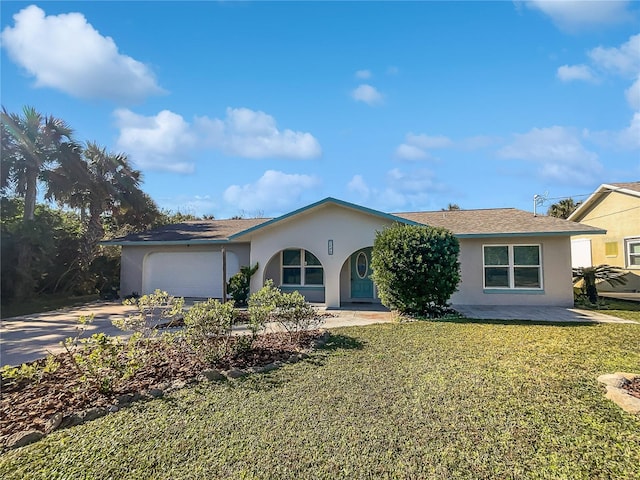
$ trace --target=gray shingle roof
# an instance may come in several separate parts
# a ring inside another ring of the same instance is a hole
[[[640,182],[628,182],[624,183],[613,183],[607,184],[616,187],[634,191],[636,192],[640,192]]]
[[[568,235],[582,233],[599,233],[600,229],[561,219],[544,215],[533,216],[533,213],[512,208],[499,208],[495,209],[459,210],[447,211],[395,213],[396,216],[427,225],[447,228],[457,235],[464,236],[477,236],[499,234],[526,234],[530,235],[539,233],[544,235],[553,234],[563,234]]]

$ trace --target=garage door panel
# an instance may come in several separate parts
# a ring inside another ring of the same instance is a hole
[[[175,296],[192,297],[203,297],[222,298],[222,254],[218,252],[154,252],[147,256],[144,263],[143,282],[143,293],[150,293],[157,289],[166,291]],[[227,252],[227,280],[239,270],[238,260],[235,254]]]

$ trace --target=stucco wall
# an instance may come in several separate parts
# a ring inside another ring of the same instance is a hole
[[[303,248],[314,254],[320,261],[324,269],[325,283],[325,302],[328,307],[340,307],[340,271],[351,254],[362,248],[372,246],[377,231],[392,223],[386,219],[331,204],[327,204],[303,213],[256,231],[251,237],[251,263],[260,262],[260,268],[252,280],[252,291],[259,289],[265,276],[265,269],[270,259],[279,251],[289,248]],[[333,240],[333,255],[328,255],[328,240]]]
[[[515,237],[475,239],[460,239],[460,245],[461,281],[459,285],[459,290],[452,295],[451,302],[455,305],[523,305],[573,306],[573,296],[570,254],[570,237],[565,237]],[[542,260],[543,291],[536,293],[517,293],[513,290],[502,293],[495,293],[493,288],[490,293],[483,291],[483,246],[489,244],[493,245],[502,244],[541,244]]]
[[[164,246],[160,245],[150,246],[143,245],[139,246],[123,246],[121,258],[121,278],[120,293],[121,297],[132,294],[133,292],[142,293],[143,285],[143,271],[144,259],[148,254],[158,252],[221,252],[221,245],[170,245]],[[250,246],[246,243],[239,243],[237,244],[227,244],[226,248],[228,252],[232,252],[237,256],[240,266],[249,265],[250,253]]]
[[[640,197],[617,192],[612,192],[607,195],[603,195],[601,200],[581,219],[580,223],[606,229],[607,233],[603,235],[585,235],[573,237],[576,239],[588,238],[591,243],[591,249],[592,265],[606,264],[622,268],[626,268],[625,257],[625,249],[624,238],[640,237]],[[615,288],[606,283],[599,284],[598,289],[602,291],[640,291],[640,268],[631,268],[625,277],[628,281],[627,285]],[[606,255],[605,244],[614,241],[617,245],[617,255]]]

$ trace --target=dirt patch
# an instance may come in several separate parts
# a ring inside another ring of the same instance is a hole
[[[18,432],[32,430],[47,433],[47,424],[54,415],[61,414],[65,416],[96,407],[108,408],[118,403],[118,398],[128,394],[135,394],[177,381],[191,381],[208,367],[225,370],[234,368],[241,369],[264,366],[278,361],[285,362],[294,354],[310,349],[314,341],[322,335],[320,331],[302,332],[294,337],[286,333],[274,333],[262,335],[255,340],[251,349],[240,354],[222,359],[214,364],[206,364],[182,341],[167,343],[158,341],[149,352],[144,363],[131,378],[122,381],[109,394],[101,393],[82,380],[82,374],[76,368],[68,353],[56,354],[55,359],[60,365],[56,371],[45,375],[38,381],[26,381],[3,385],[0,390],[0,437],[5,437]],[[44,366],[44,359],[32,363]]]

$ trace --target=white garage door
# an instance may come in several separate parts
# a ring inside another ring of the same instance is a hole
[[[167,292],[175,296],[188,297],[222,298],[222,252],[156,252],[150,254],[145,258],[143,270],[143,293],[147,294],[159,289]],[[227,251],[227,281],[233,275],[239,271],[239,264],[236,254]]]

